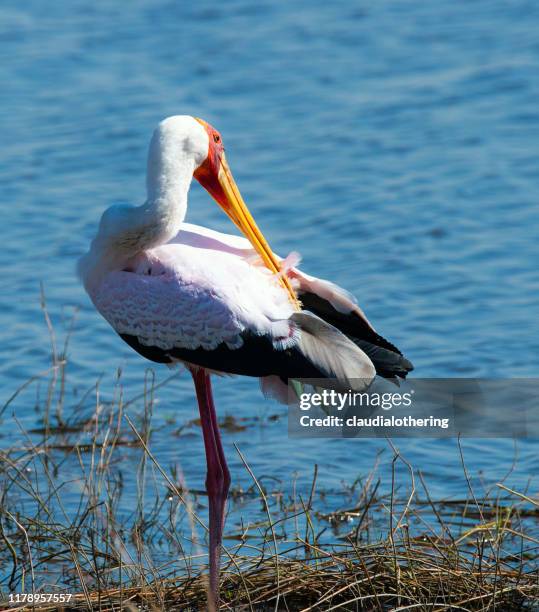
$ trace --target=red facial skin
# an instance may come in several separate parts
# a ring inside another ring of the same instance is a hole
[[[204,162],[195,170],[194,177],[212,196],[216,200],[223,206],[227,204],[225,195],[221,186],[218,180],[219,172],[221,165],[221,159],[224,152],[224,148],[219,132],[206,122],[200,119],[196,119],[205,129],[208,134],[209,142],[208,154]]]

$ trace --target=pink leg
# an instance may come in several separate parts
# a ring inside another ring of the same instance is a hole
[[[230,476],[221,442],[211,387],[210,375],[203,369],[192,369],[191,373],[194,381],[199,407],[207,464],[206,488],[209,500],[209,555],[210,577],[210,609],[219,609],[219,579],[221,546],[224,523],[225,506],[230,484]]]

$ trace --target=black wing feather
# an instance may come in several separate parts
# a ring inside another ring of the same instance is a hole
[[[280,350],[275,349],[269,337],[255,334],[245,330],[241,335],[243,343],[240,348],[230,349],[224,342],[210,350],[201,348],[191,349],[176,347],[166,350],[140,343],[136,336],[124,334],[120,334],[123,340],[144,357],[152,361],[160,363],[170,363],[176,360],[217,371],[246,376],[261,377],[273,375],[278,375],[285,381],[289,378],[325,378],[329,374],[318,368],[296,347]]]
[[[364,351],[374,364],[377,374],[386,378],[393,378],[397,376],[403,379],[413,368],[412,363],[402,355],[402,353],[397,347],[374,331],[364,319],[354,312],[342,313],[335,309],[329,301],[312,292],[300,292],[298,296],[302,303],[303,308],[312,312],[341,331],[360,348]]]

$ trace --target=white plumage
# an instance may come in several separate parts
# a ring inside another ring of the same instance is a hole
[[[249,242],[242,237],[225,234],[192,224],[183,224],[180,232],[168,243],[141,253],[124,263],[124,269],[107,272],[97,285],[89,287],[89,293],[96,307],[119,335],[135,336],[141,345],[158,348],[167,353],[179,348],[183,349],[212,351],[222,344],[232,350],[239,350],[245,342],[241,334],[245,331],[269,338],[276,352],[296,346],[325,371],[344,381],[372,379],[375,373],[371,362],[363,352],[336,329],[313,317],[294,320],[295,310],[278,278],[263,266]],[[352,312],[355,307],[348,293],[332,283],[303,274],[296,266],[287,271],[297,291],[314,291],[329,301],[341,312]],[[213,370],[226,372],[226,362]],[[284,400],[284,392],[273,392],[274,396]],[[347,351],[347,359],[342,358],[342,351]]]
[[[247,259],[229,252],[187,244],[181,244],[182,231],[172,243],[149,250],[127,263],[124,271],[113,271],[107,274],[97,288],[91,291],[91,296],[97,308],[118,333],[136,336],[145,346],[155,346],[165,350],[176,347],[211,350],[224,342],[229,349],[241,348],[243,342],[240,334],[247,329],[259,335],[268,335],[278,346],[291,337],[287,320],[294,311],[286,293],[274,276],[265,267],[252,265]]]

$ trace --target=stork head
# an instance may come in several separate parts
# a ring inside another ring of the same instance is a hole
[[[247,207],[239,191],[226,160],[222,138],[219,132],[204,120],[187,116],[171,116],[160,123],[152,141],[156,141],[160,155],[181,155],[195,164],[193,176],[208,192],[250,242],[268,269],[279,275],[282,284],[288,291],[293,302],[297,304],[297,298],[286,276],[282,274],[277,260]]]

